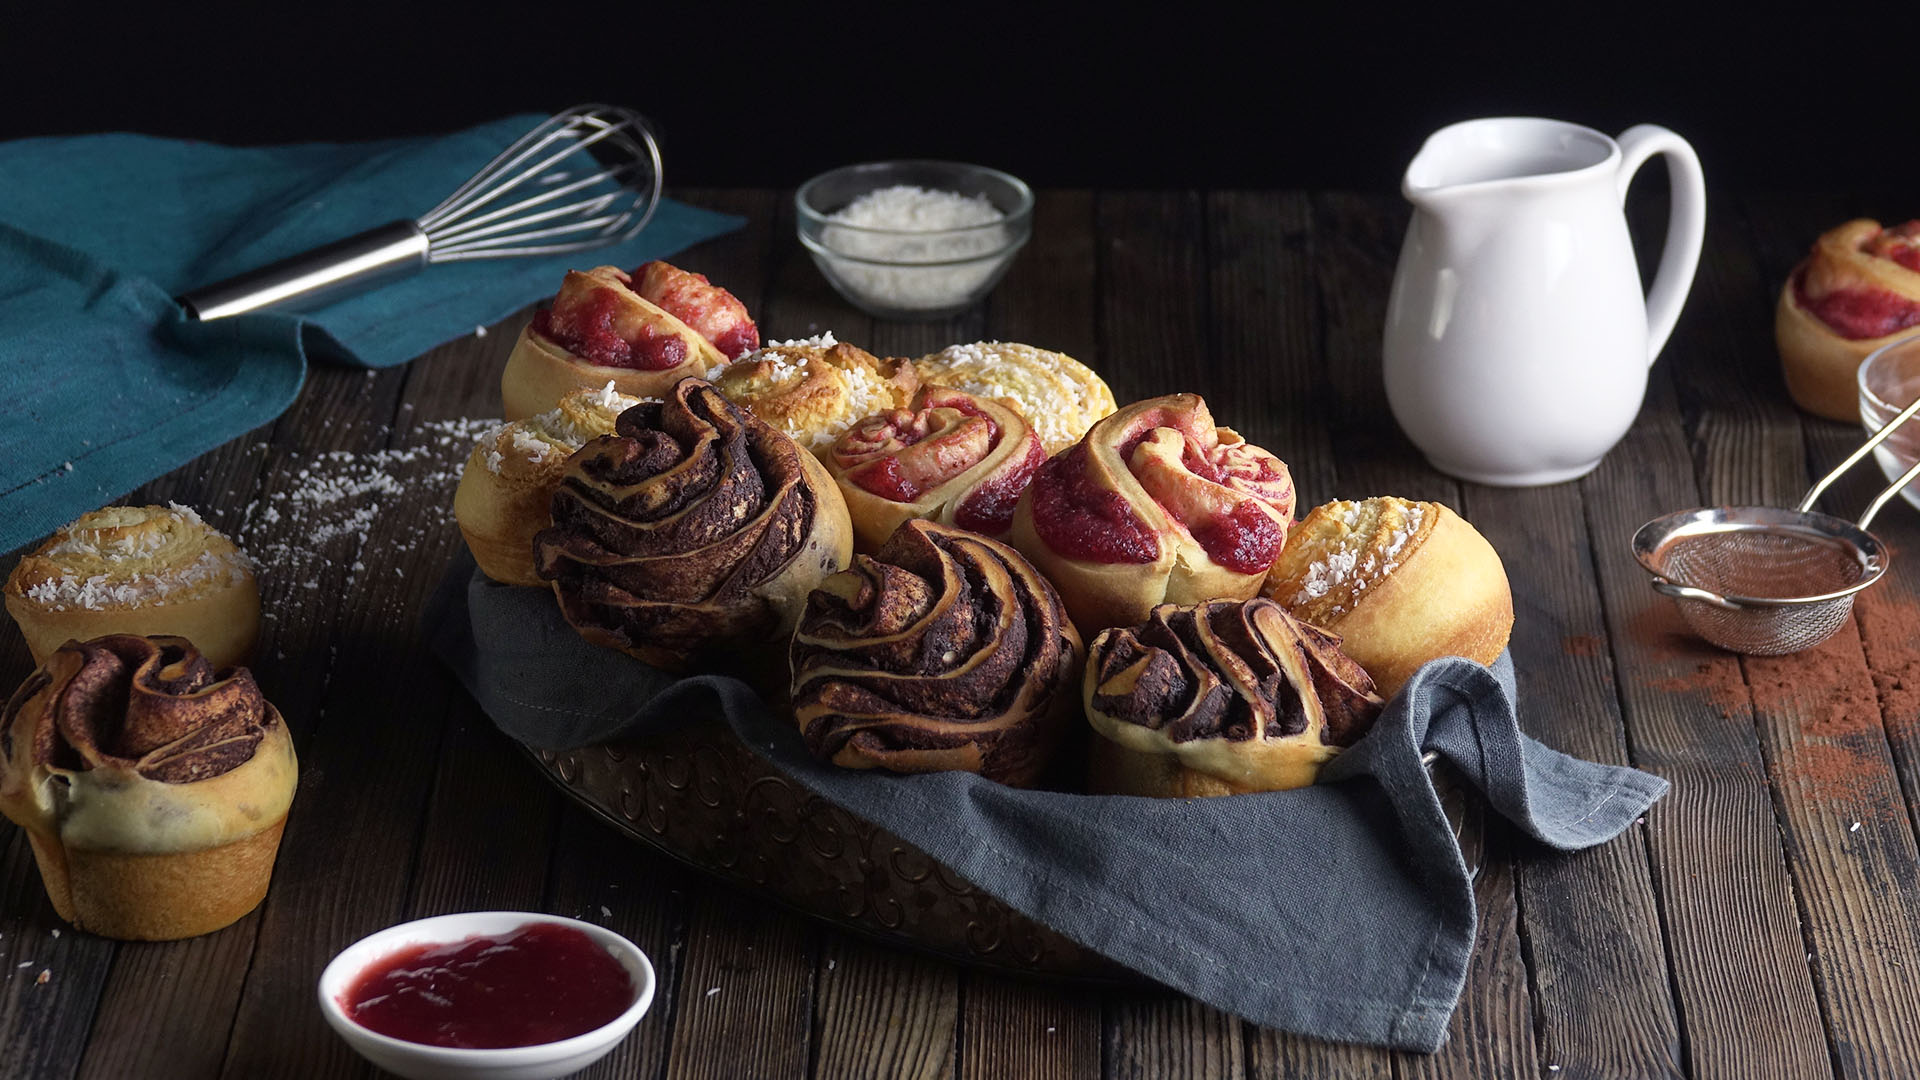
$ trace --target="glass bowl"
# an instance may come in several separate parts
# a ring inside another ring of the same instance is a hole
[[[1869,436],[1879,431],[1904,408],[1920,396],[1920,333],[1890,343],[1869,354],[1862,362],[1857,375],[1860,417]],[[1920,459],[1920,416],[1904,426],[1874,449],[1874,458],[1889,481],[1896,481]],[[1920,482],[1914,482],[1901,492],[1908,504],[1920,509]]]
[[[851,165],[822,173],[803,184],[795,195],[798,238],[824,276],[840,295],[865,313],[884,320],[931,320],[958,314],[982,300],[998,282],[1031,234],[1033,195],[1026,183],[1004,172],[971,164],[924,160],[905,160]],[[998,221],[954,229],[929,231],[862,227],[829,219],[859,196],[901,184],[986,199],[1005,216]]]

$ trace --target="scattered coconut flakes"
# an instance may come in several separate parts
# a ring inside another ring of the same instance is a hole
[[[705,996],[710,998],[720,992],[721,988],[716,986],[707,990]]]
[[[265,562],[299,588],[318,590],[322,585],[322,571],[333,563],[324,548],[347,539],[356,557],[383,509],[419,485],[437,489],[437,495],[422,501],[452,525],[451,495],[478,434],[501,425],[498,419],[458,418],[405,425],[421,440],[408,447],[365,452],[331,451],[304,455],[288,487],[270,492],[250,506],[240,531]],[[255,535],[261,527],[270,525],[288,539],[262,542]],[[402,476],[413,469],[424,469],[424,475]],[[411,547],[412,540],[399,544],[401,551]]]

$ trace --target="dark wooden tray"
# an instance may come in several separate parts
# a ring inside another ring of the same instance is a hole
[[[926,952],[954,962],[1013,974],[1104,985],[1146,985],[1146,978],[1080,946],[1006,906],[903,839],[814,795],[742,745],[716,718],[647,740],[561,752],[527,749],[539,768],[575,800],[622,832],[681,862],[847,931],[897,947]],[[1446,768],[1428,760],[1470,867],[1478,867],[1478,801],[1468,799]]]

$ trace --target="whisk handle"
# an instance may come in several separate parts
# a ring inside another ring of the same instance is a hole
[[[312,310],[384,281],[410,274],[427,265],[430,244],[426,233],[414,221],[404,220],[387,224],[192,291],[177,298],[190,316],[204,321],[267,309]]]

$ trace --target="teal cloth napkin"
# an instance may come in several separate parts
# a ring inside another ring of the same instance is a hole
[[[33,139],[0,144],[0,551],[11,550],[279,415],[297,395],[310,357],[377,368],[398,364],[554,292],[564,271],[576,265],[638,265],[740,227],[741,219],[665,200],[638,238],[587,254],[440,265],[313,313],[244,315],[204,324],[184,318],[171,296],[365,229],[425,212],[541,117],[531,114],[499,119],[453,135],[362,143],[240,148],[123,134]]]

